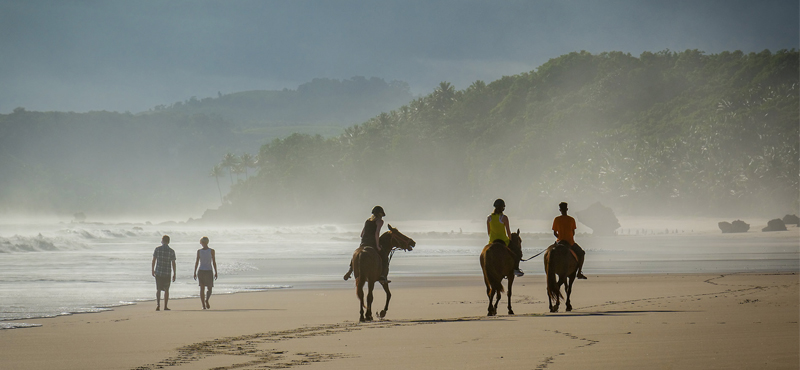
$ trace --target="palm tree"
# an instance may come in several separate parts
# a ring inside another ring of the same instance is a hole
[[[248,173],[247,169],[250,168],[255,168],[257,167],[256,158],[252,155],[248,153],[245,153],[240,156],[240,162],[242,165],[244,169],[246,177],[246,181],[248,178]]]
[[[210,176],[215,178],[218,187],[221,203],[223,203],[223,200],[221,192],[221,188],[219,182],[219,178],[220,176],[224,176],[224,170],[222,165],[220,164],[216,164],[212,169],[210,173]]]
[[[237,183],[241,182],[240,178],[240,174],[246,173],[246,169],[244,165],[241,161],[237,161],[232,170],[237,176]]]
[[[233,172],[239,161],[239,158],[235,155],[229,152],[229,153],[225,154],[221,164],[223,167],[228,169],[231,183],[233,186],[233,181],[232,176]]]

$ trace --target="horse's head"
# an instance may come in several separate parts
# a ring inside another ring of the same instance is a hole
[[[520,236],[520,231],[518,228],[516,232],[511,234],[510,237],[509,247],[513,246],[521,249],[522,241],[521,237]]]
[[[403,234],[398,230],[394,228],[389,224],[388,226],[389,232],[388,232],[391,236],[391,245],[392,249],[401,249],[405,251],[411,251],[415,246],[415,241],[409,237],[408,237]]]

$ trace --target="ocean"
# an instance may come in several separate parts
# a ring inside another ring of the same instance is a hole
[[[192,274],[200,237],[207,236],[216,252],[219,278],[215,283],[214,295],[275,289],[336,288],[351,289],[354,283],[341,280],[353,251],[358,245],[361,223],[288,226],[262,226],[210,227],[179,223],[82,223],[32,222],[18,223],[0,222],[0,329],[32,327],[25,319],[98,312],[129,304],[155,304],[155,283],[150,273],[153,250],[160,244],[161,235],[170,235],[177,258],[177,279],[170,288],[170,298],[198,297],[199,289]],[[757,221],[747,234],[722,234],[711,219],[677,220],[635,219],[624,223],[617,236],[595,237],[580,225],[576,239],[587,252],[584,271],[587,275],[667,273],[799,272],[800,268],[800,231],[794,226],[783,232],[761,232]],[[391,265],[390,279],[397,281],[410,276],[481,275],[478,257],[486,241],[485,220],[388,222],[416,241],[415,251],[395,253]],[[541,251],[554,241],[548,220],[524,220],[511,225],[522,230],[524,256],[528,257]],[[544,272],[540,256],[520,266],[527,274],[522,278],[542,279]]]

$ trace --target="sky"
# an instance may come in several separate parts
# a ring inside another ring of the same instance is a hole
[[[738,50],[746,52],[800,48],[800,6],[797,0],[699,0],[637,1],[633,0],[423,1],[305,1],[210,1],[196,0],[80,1],[0,0],[0,113],[9,113],[18,107],[38,111],[84,111],[102,110],[137,113],[164,104],[242,91],[292,89],[315,78],[348,79],[356,75],[408,82],[414,95],[428,94],[442,81],[450,82],[460,91],[478,79],[488,83],[504,76],[531,71],[551,59],[570,52],[584,50],[594,53],[621,51],[637,56],[645,51],[698,49],[709,54]]]

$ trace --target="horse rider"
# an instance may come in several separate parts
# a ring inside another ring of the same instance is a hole
[[[511,234],[509,220],[507,216],[503,214],[505,207],[505,203],[503,199],[496,199],[493,205],[495,209],[487,218],[487,230],[490,243],[500,240],[508,247],[510,241],[509,236]],[[523,276],[524,272],[520,270],[519,265],[522,256],[520,254],[515,260],[514,274],[517,276]]]
[[[382,271],[379,280],[380,281],[388,283],[392,282],[387,279],[389,267],[388,257],[381,253],[380,254],[381,249],[379,241],[381,227],[382,229],[383,222],[382,218],[385,217],[385,210],[380,206],[376,206],[371,210],[372,215],[366,220],[361,233],[361,240],[359,248],[371,247],[376,249],[379,253],[382,264]],[[352,271],[352,260],[351,262],[350,271],[344,276],[344,280],[348,280]]]
[[[573,252],[577,258],[578,262],[578,266],[577,279],[587,279],[587,277],[582,274],[582,269],[584,262],[585,252],[574,240],[576,225],[575,219],[567,215],[568,205],[566,202],[560,202],[559,208],[561,215],[554,218],[552,229],[554,231],[554,235],[557,239],[557,243],[568,246]]]

